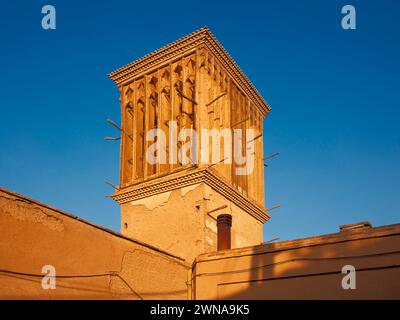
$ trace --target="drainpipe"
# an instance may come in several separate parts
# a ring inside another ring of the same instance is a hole
[[[232,216],[229,214],[222,214],[217,217],[217,231],[218,243],[217,247],[218,251],[222,250],[231,249],[231,236]]]
[[[196,263],[196,259],[192,264],[190,268],[188,269],[187,278],[187,283],[186,281],[187,287],[187,300],[193,300],[193,269]]]

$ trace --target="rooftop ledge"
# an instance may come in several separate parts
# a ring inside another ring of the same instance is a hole
[[[358,240],[362,239],[387,237],[400,234],[400,223],[376,227],[372,227],[368,226],[359,228],[354,228],[345,232],[341,231],[336,233],[327,234],[284,241],[259,245],[207,253],[199,255],[193,263],[194,264],[204,261],[216,260],[240,257],[244,256],[271,253],[280,251],[327,244]],[[359,225],[359,223],[351,225]]]

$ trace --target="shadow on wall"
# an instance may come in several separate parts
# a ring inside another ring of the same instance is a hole
[[[377,228],[369,228],[310,238],[288,241],[266,245],[223,251],[199,257],[196,262],[195,273],[195,295],[197,299],[206,299],[210,298],[219,299],[400,299],[400,286],[398,281],[400,274],[400,225],[393,225]],[[355,266],[355,289],[343,289],[341,280],[348,275],[341,272],[345,265]]]

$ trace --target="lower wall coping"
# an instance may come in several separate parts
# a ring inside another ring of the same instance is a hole
[[[392,224],[383,226],[359,229],[348,231],[303,238],[295,239],[263,245],[259,245],[233,249],[201,254],[195,260],[192,265],[193,268],[197,263],[215,260],[234,258],[239,258],[245,256],[265,254],[281,251],[313,246],[330,244],[365,239],[387,237],[389,236],[400,235],[400,224]]]

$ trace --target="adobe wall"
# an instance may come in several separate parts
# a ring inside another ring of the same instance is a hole
[[[206,210],[207,214],[205,215],[206,233],[207,237],[211,240],[211,244],[207,251],[209,252],[217,250],[217,223],[216,223],[218,215],[226,213],[232,215],[231,242],[231,249],[240,248],[253,245],[260,245],[263,241],[263,224],[243,210],[234,203],[226,198],[222,195],[205,184],[204,189],[204,194]]]
[[[182,259],[99,226],[62,211],[40,203],[0,187],[0,299],[140,299],[187,299],[186,283],[188,266]],[[54,265],[57,276],[55,290],[44,290],[41,285],[42,277],[41,271],[44,265]]]
[[[121,205],[121,232],[127,236],[136,238],[143,242],[159,247],[182,257],[188,262],[192,262],[197,255],[204,252],[204,207],[201,189],[202,185],[195,185],[170,191],[127,203]]]
[[[204,183],[199,183],[193,185],[162,193],[138,200],[126,203],[121,205],[121,232],[126,235],[158,247],[184,258],[187,262],[192,263],[199,254],[215,251],[217,247],[217,230],[216,219],[219,214],[228,213],[232,215],[232,248],[261,244],[262,240],[262,224],[246,212]]]
[[[193,297],[197,299],[400,299],[400,237],[400,224],[342,232],[323,236],[282,242],[268,245],[216,252],[199,256],[193,266]],[[346,265],[351,265],[355,267],[356,273],[356,289],[343,290],[341,283],[343,278],[342,269]]]

